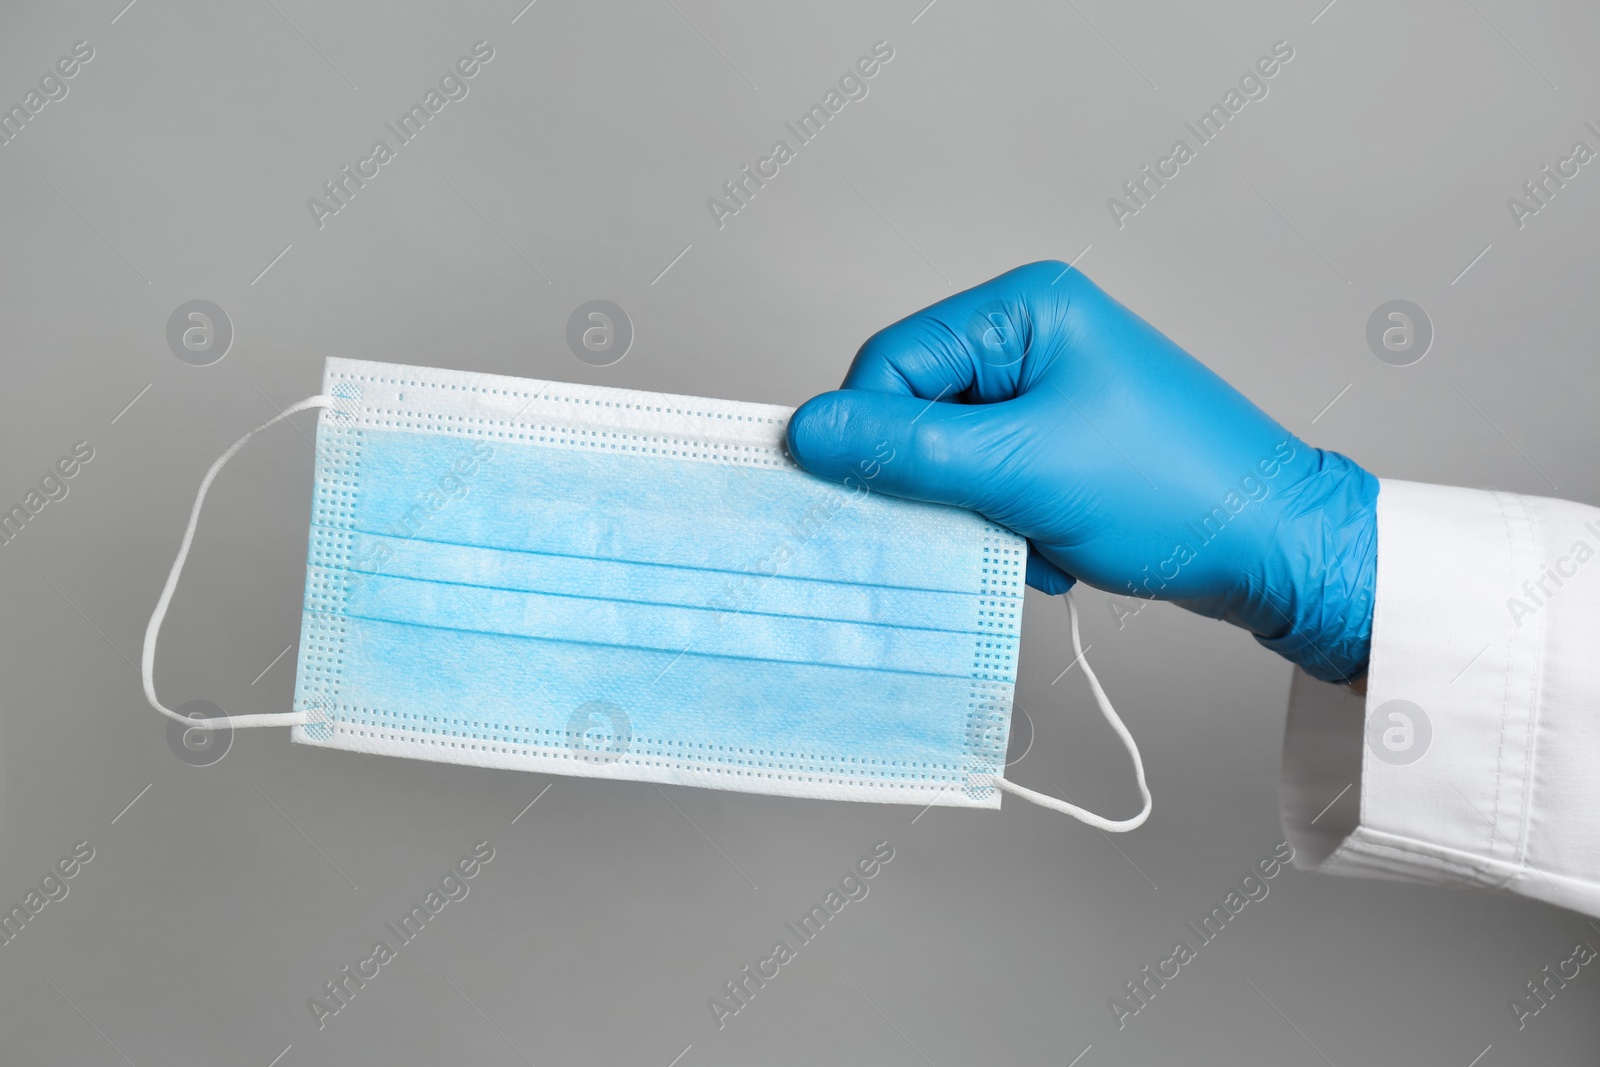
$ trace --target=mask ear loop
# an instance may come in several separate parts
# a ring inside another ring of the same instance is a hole
[[[158,634],[172,599],[193,540],[202,506],[209,488],[222,467],[255,435],[294,414],[307,409],[332,407],[335,399],[326,395],[317,395],[298,402],[244,435],[215,461],[201,482],[177,556],[147,626],[141,658],[141,675],[144,693],[150,705],[161,714],[189,728],[212,729],[294,725],[302,725],[313,721],[309,712],[297,712],[254,714],[191,719],[161,704],[153,686],[153,667]]]
[[[1152,798],[1147,786],[1141,757],[1135,741],[1115,711],[1097,677],[1085,657],[1080,637],[1078,612],[1070,590],[1063,594],[1069,609],[1073,649],[1087,677],[1096,701],[1104,717],[1119,737],[1133,761],[1138,788],[1143,798],[1143,808],[1136,816],[1123,820],[1111,820],[1065,801],[1010,782],[999,775],[994,776],[993,783],[997,788],[1043,807],[1069,815],[1084,823],[1105,831],[1122,832],[1133,830],[1144,823],[1152,810]]]

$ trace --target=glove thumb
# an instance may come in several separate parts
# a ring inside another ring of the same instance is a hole
[[[810,399],[791,416],[787,431],[788,450],[797,463],[817,476],[861,489],[984,512],[994,495],[1001,432],[995,410],[1005,405],[967,405],[932,402],[907,395],[839,389]]]

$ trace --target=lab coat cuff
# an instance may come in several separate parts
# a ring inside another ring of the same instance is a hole
[[[1281,795],[1283,821],[1299,866],[1328,873],[1515,891],[1549,899],[1566,898],[1566,888],[1526,884],[1531,792],[1547,612],[1509,610],[1525,579],[1541,574],[1555,539],[1542,528],[1538,506],[1558,503],[1483,491],[1382,480],[1377,505],[1377,569],[1371,654],[1365,699],[1346,687],[1320,682],[1296,670],[1285,738]]]

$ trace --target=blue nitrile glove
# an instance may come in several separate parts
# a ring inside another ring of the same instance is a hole
[[[872,336],[858,352],[840,390],[814,397],[794,413],[787,444],[797,462],[820,477],[858,482],[889,494],[972,509],[1030,539],[1027,583],[1049,593],[1063,592],[1076,578],[1113,593],[1174,601],[1191,610],[1243,626],[1269,647],[1325,681],[1348,681],[1364,674],[1370,645],[1376,563],[1376,479],[1347,457],[1308,446],[1184,351],[1064,263],[1044,262],[1021,267],[907,317]]]

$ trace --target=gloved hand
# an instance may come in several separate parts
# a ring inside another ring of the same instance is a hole
[[[1077,579],[1115,593],[1166,600],[1246,628],[1264,644],[1324,680],[1345,682],[1363,675],[1369,652],[1376,564],[1376,479],[1349,458],[1304,444],[1215,374],[1064,263],[1026,265],[933,305],[876,333],[860,348],[840,390],[812,398],[794,414],[788,428],[788,449],[799,464],[818,475],[899,496],[971,509],[1029,539],[1028,584],[1051,593],[1063,592]]]

